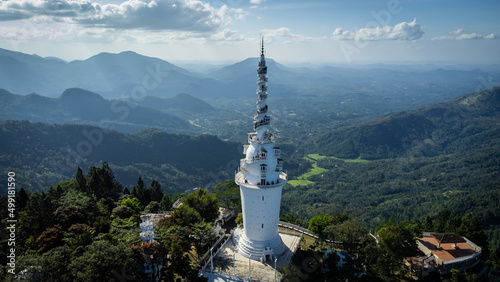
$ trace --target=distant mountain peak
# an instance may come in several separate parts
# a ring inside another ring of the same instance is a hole
[[[66,89],[60,96],[59,99],[64,100],[72,100],[76,99],[81,100],[81,99],[90,100],[95,100],[104,101],[105,99],[101,96],[98,94],[91,91],[79,88],[68,88],[70,89]]]

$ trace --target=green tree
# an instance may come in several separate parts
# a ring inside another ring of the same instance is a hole
[[[183,204],[178,207],[179,208],[174,209],[172,213],[172,217],[175,223],[176,224],[182,226],[191,226],[196,223],[201,221],[202,219],[198,211],[187,205]]]
[[[332,224],[336,225],[341,224],[346,221],[352,218],[348,215],[349,214],[336,212],[331,216],[331,224]]]
[[[445,232],[445,227],[448,220],[451,214],[451,212],[450,211],[445,209],[438,212],[433,222],[433,227],[434,231],[440,233]]]
[[[31,195],[31,196],[29,201],[27,205],[27,218],[23,227],[28,234],[35,235],[37,236],[39,234],[54,222],[54,214],[55,208],[53,202],[44,192],[40,193],[36,192]]]
[[[241,206],[240,193],[239,187],[234,180],[226,180],[221,182],[215,186],[213,192],[219,201],[222,205],[241,210]]]
[[[205,221],[211,223],[215,221],[219,216],[219,203],[215,195],[211,194],[205,189],[198,189],[197,191],[189,194],[183,199],[183,204],[187,205],[195,209],[201,216]]]
[[[294,216],[290,214],[286,214],[284,215],[280,215],[279,218],[280,221],[288,222],[292,224],[296,224],[297,222],[297,218]]]
[[[238,214],[235,220],[235,223],[238,225],[243,223],[243,217],[242,213],[238,213]]]
[[[55,219],[60,223],[66,228],[70,225],[76,223],[84,223],[89,221],[93,221],[97,215],[96,211],[97,207],[96,201],[94,198],[83,192],[73,188],[67,190],[65,194],[61,196],[58,202],[59,204],[55,214]]]
[[[390,220],[385,222],[381,225],[376,228],[377,233],[380,239],[380,243],[381,247],[387,250],[390,255],[390,261],[389,265],[392,266],[391,269],[393,271],[401,265],[402,260],[406,257],[415,255],[418,251],[415,239],[411,231],[406,228],[403,224],[395,222],[392,218]]]
[[[131,249],[121,244],[116,247],[107,241],[96,241],[87,247],[86,251],[81,255],[72,260],[68,268],[72,273],[76,280],[81,281],[108,281],[112,279],[117,279],[117,274],[125,274],[132,280],[136,280],[136,274],[134,268],[133,253]]]
[[[449,215],[448,219],[445,224],[444,231],[447,232],[459,233],[460,231],[461,221],[461,217],[455,213],[453,212]]]
[[[479,221],[476,217],[469,213],[462,218],[461,224],[459,228],[460,235],[465,237],[483,249],[483,255],[488,258],[489,252],[489,246],[487,237]]]
[[[28,272],[39,276],[38,280],[43,281],[73,281],[75,280],[70,268],[69,270],[68,264],[71,260],[71,254],[66,246],[59,246],[39,255],[35,254],[26,254],[20,257],[16,269],[23,270],[28,270]]]
[[[142,209],[143,211],[143,206],[141,206],[141,203],[135,198],[125,198],[121,200],[118,206],[124,206],[128,207],[132,209],[134,213],[139,213]]]
[[[435,229],[433,229],[433,224],[432,220],[430,216],[426,216],[426,217],[422,226],[422,231],[425,232],[431,232]]]
[[[170,196],[167,194],[163,194],[162,198],[159,204],[160,206],[160,210],[164,211],[168,211],[171,210],[172,206],[172,202]]]
[[[150,202],[149,201],[146,188],[142,179],[142,177],[139,177],[137,183],[133,188],[131,192],[131,196],[137,198],[142,205],[144,206],[148,204]]]
[[[125,206],[117,206],[117,207],[113,209],[111,217],[114,218],[118,218],[125,219],[130,217],[134,214],[134,210],[133,209],[129,207],[124,205]]]
[[[25,209],[29,200],[29,194],[26,190],[25,188],[21,187],[19,191],[16,194],[16,200],[18,211],[21,211]]]
[[[353,253],[361,237],[365,236],[368,233],[366,228],[364,226],[357,218],[351,218],[337,225],[335,232],[337,234],[337,238],[342,242],[344,246],[348,251],[349,253]]]
[[[322,214],[313,217],[309,222],[309,229],[321,238],[323,238],[323,232],[327,226],[331,224],[331,217],[323,213],[320,213]]]
[[[211,223],[208,223],[203,221],[194,224],[191,229],[191,233],[190,236],[193,241],[193,245],[195,246],[198,258],[206,252],[208,251],[210,246],[214,243],[217,236]]]
[[[131,193],[127,187],[124,188],[122,193],[125,195],[130,195]]]
[[[152,201],[160,202],[162,200],[163,196],[163,192],[161,188],[161,186],[158,181],[154,180],[152,180],[152,181],[148,188],[147,189],[147,193],[149,196],[149,200]]]
[[[158,202],[154,201],[151,201],[144,209],[145,212],[148,213],[154,213],[159,211],[160,210],[160,206]]]
[[[176,274],[183,277],[187,274],[190,268],[189,258],[187,254],[185,254],[183,249],[181,245],[178,240],[171,240],[170,244],[168,247],[169,259],[167,267],[164,267],[163,273],[164,277],[167,277],[166,281],[172,281]]]
[[[86,181],[89,192],[96,196],[97,199],[106,198],[117,200],[120,192],[122,192],[123,188],[120,183],[116,180],[113,172],[107,163],[103,162],[101,168],[93,166],[89,168],[89,171],[86,176]]]
[[[79,167],[77,167],[77,171],[75,177],[77,189],[83,192],[89,192],[88,185],[87,187],[87,182],[83,173],[82,169]]]

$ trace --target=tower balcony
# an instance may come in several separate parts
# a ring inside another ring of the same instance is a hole
[[[260,127],[265,125],[269,125],[270,123],[270,122],[268,119],[267,121],[255,122],[254,124],[254,128],[255,130]]]
[[[268,83],[268,78],[267,76],[261,77],[263,76],[259,76],[259,79],[257,81],[257,85],[260,85],[258,86],[265,84],[267,81]]]
[[[258,154],[254,156],[253,155],[251,160],[247,160],[247,163],[252,163],[260,161],[262,161],[266,160],[267,156],[262,154]]]
[[[264,185],[260,183],[251,183],[247,180],[245,179],[244,174],[243,172],[238,172],[235,177],[235,181],[237,185],[244,185],[247,187],[256,189],[263,188],[272,188],[282,186],[286,184],[288,179],[286,173],[282,172],[279,175],[277,179],[273,180],[266,179],[266,181]]]
[[[266,84],[264,84],[260,85],[257,89],[257,94],[260,90],[260,92],[264,92],[267,91],[268,88]]]
[[[259,94],[258,101],[262,101],[266,99],[267,99],[268,95],[267,92],[260,92]]]
[[[267,105],[263,108],[256,111],[258,112],[254,115],[254,119],[258,117],[259,115],[267,113],[267,109],[268,109]]]
[[[269,125],[270,123],[270,117],[266,115],[262,120],[258,121],[254,121],[254,129],[256,129],[261,126],[265,125]]]
[[[258,75],[265,74],[267,74],[267,66],[264,65],[263,67],[259,66],[259,69],[257,71]]]

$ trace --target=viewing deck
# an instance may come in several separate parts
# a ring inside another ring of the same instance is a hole
[[[262,185],[259,183],[253,184],[247,181],[244,177],[244,173],[242,172],[238,172],[235,177],[235,181],[237,185],[244,185],[249,188],[259,189],[260,188],[272,188],[282,186],[286,184],[288,179],[286,173],[282,172],[280,173],[278,179],[273,183],[275,184],[266,185]]]

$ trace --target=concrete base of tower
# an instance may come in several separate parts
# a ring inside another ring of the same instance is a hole
[[[273,239],[265,241],[258,241],[247,238],[242,229],[237,228],[233,234],[233,242],[235,246],[237,246],[238,253],[247,258],[254,260],[258,260],[262,262],[275,259],[276,258],[285,252],[287,248],[279,234],[277,234]]]

